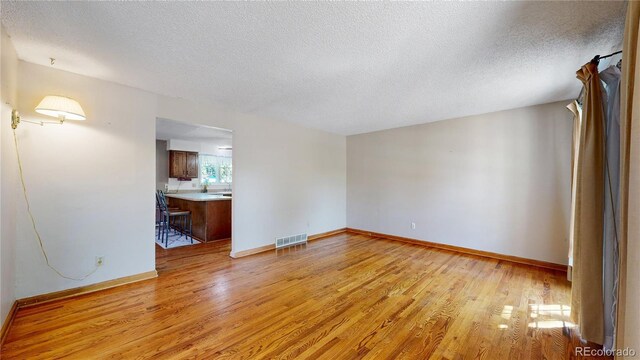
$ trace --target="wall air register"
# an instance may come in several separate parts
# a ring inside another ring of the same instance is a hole
[[[276,248],[282,248],[294,245],[300,244],[307,243],[308,237],[306,233],[302,234],[294,235],[286,237],[276,238],[275,245]]]

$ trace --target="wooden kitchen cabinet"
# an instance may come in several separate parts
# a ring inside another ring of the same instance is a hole
[[[198,158],[198,153],[194,152],[180,151],[171,150],[169,153],[169,178],[198,178],[199,169]]]
[[[198,153],[188,152],[186,154],[186,176],[190,178],[198,178],[199,173],[198,169],[199,169]]]

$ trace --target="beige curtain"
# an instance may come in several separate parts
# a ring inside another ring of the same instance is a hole
[[[570,231],[569,240],[570,238],[568,254],[569,265],[567,271],[567,278],[570,282],[572,280],[573,258],[573,247],[575,216],[574,218],[575,210],[576,191],[575,186],[576,179],[575,179],[577,163],[576,160],[579,154],[581,120],[581,114],[577,100],[575,100],[566,106],[569,111],[573,114],[572,148],[571,155],[571,186]]]
[[[577,77],[584,83],[584,97],[580,129],[579,152],[576,160],[575,187],[575,207],[573,215],[573,257],[571,311],[573,319],[577,322],[583,339],[599,344],[604,343],[604,313],[602,284],[604,201],[605,129],[601,86],[596,64],[587,63],[577,73]]]
[[[628,4],[623,47],[623,59],[621,91],[621,107],[620,124],[621,128],[620,215],[621,226],[619,240],[619,278],[616,335],[616,348],[623,349],[628,347],[635,349],[636,353],[640,353],[640,201],[640,90],[635,92],[635,85],[640,83],[640,60],[638,56],[638,47],[640,26],[640,3],[631,0]]]

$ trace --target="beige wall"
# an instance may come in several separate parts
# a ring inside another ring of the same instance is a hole
[[[0,326],[4,321],[15,299],[15,273],[16,217],[15,210],[17,195],[17,178],[15,173],[4,169],[12,168],[15,163],[15,154],[13,150],[13,140],[10,125],[12,107],[17,106],[17,74],[18,62],[16,53],[3,27],[0,26],[1,48],[0,60],[1,68],[0,82],[1,86],[0,95],[1,99],[0,112]]]
[[[569,224],[571,116],[565,108],[566,102],[548,104],[353,136],[347,138],[347,223],[349,227],[481,250],[564,264],[567,260]],[[410,228],[413,221],[417,229]]]

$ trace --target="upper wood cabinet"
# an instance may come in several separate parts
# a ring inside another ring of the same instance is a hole
[[[198,153],[188,152],[186,154],[186,171],[187,177],[192,178],[198,178],[199,170],[198,172],[199,164],[198,157]]]
[[[198,158],[198,153],[194,152],[178,151],[171,150],[169,153],[169,178],[198,178],[199,171]]]
[[[169,151],[169,177],[171,178],[186,177],[186,152],[180,151]]]

